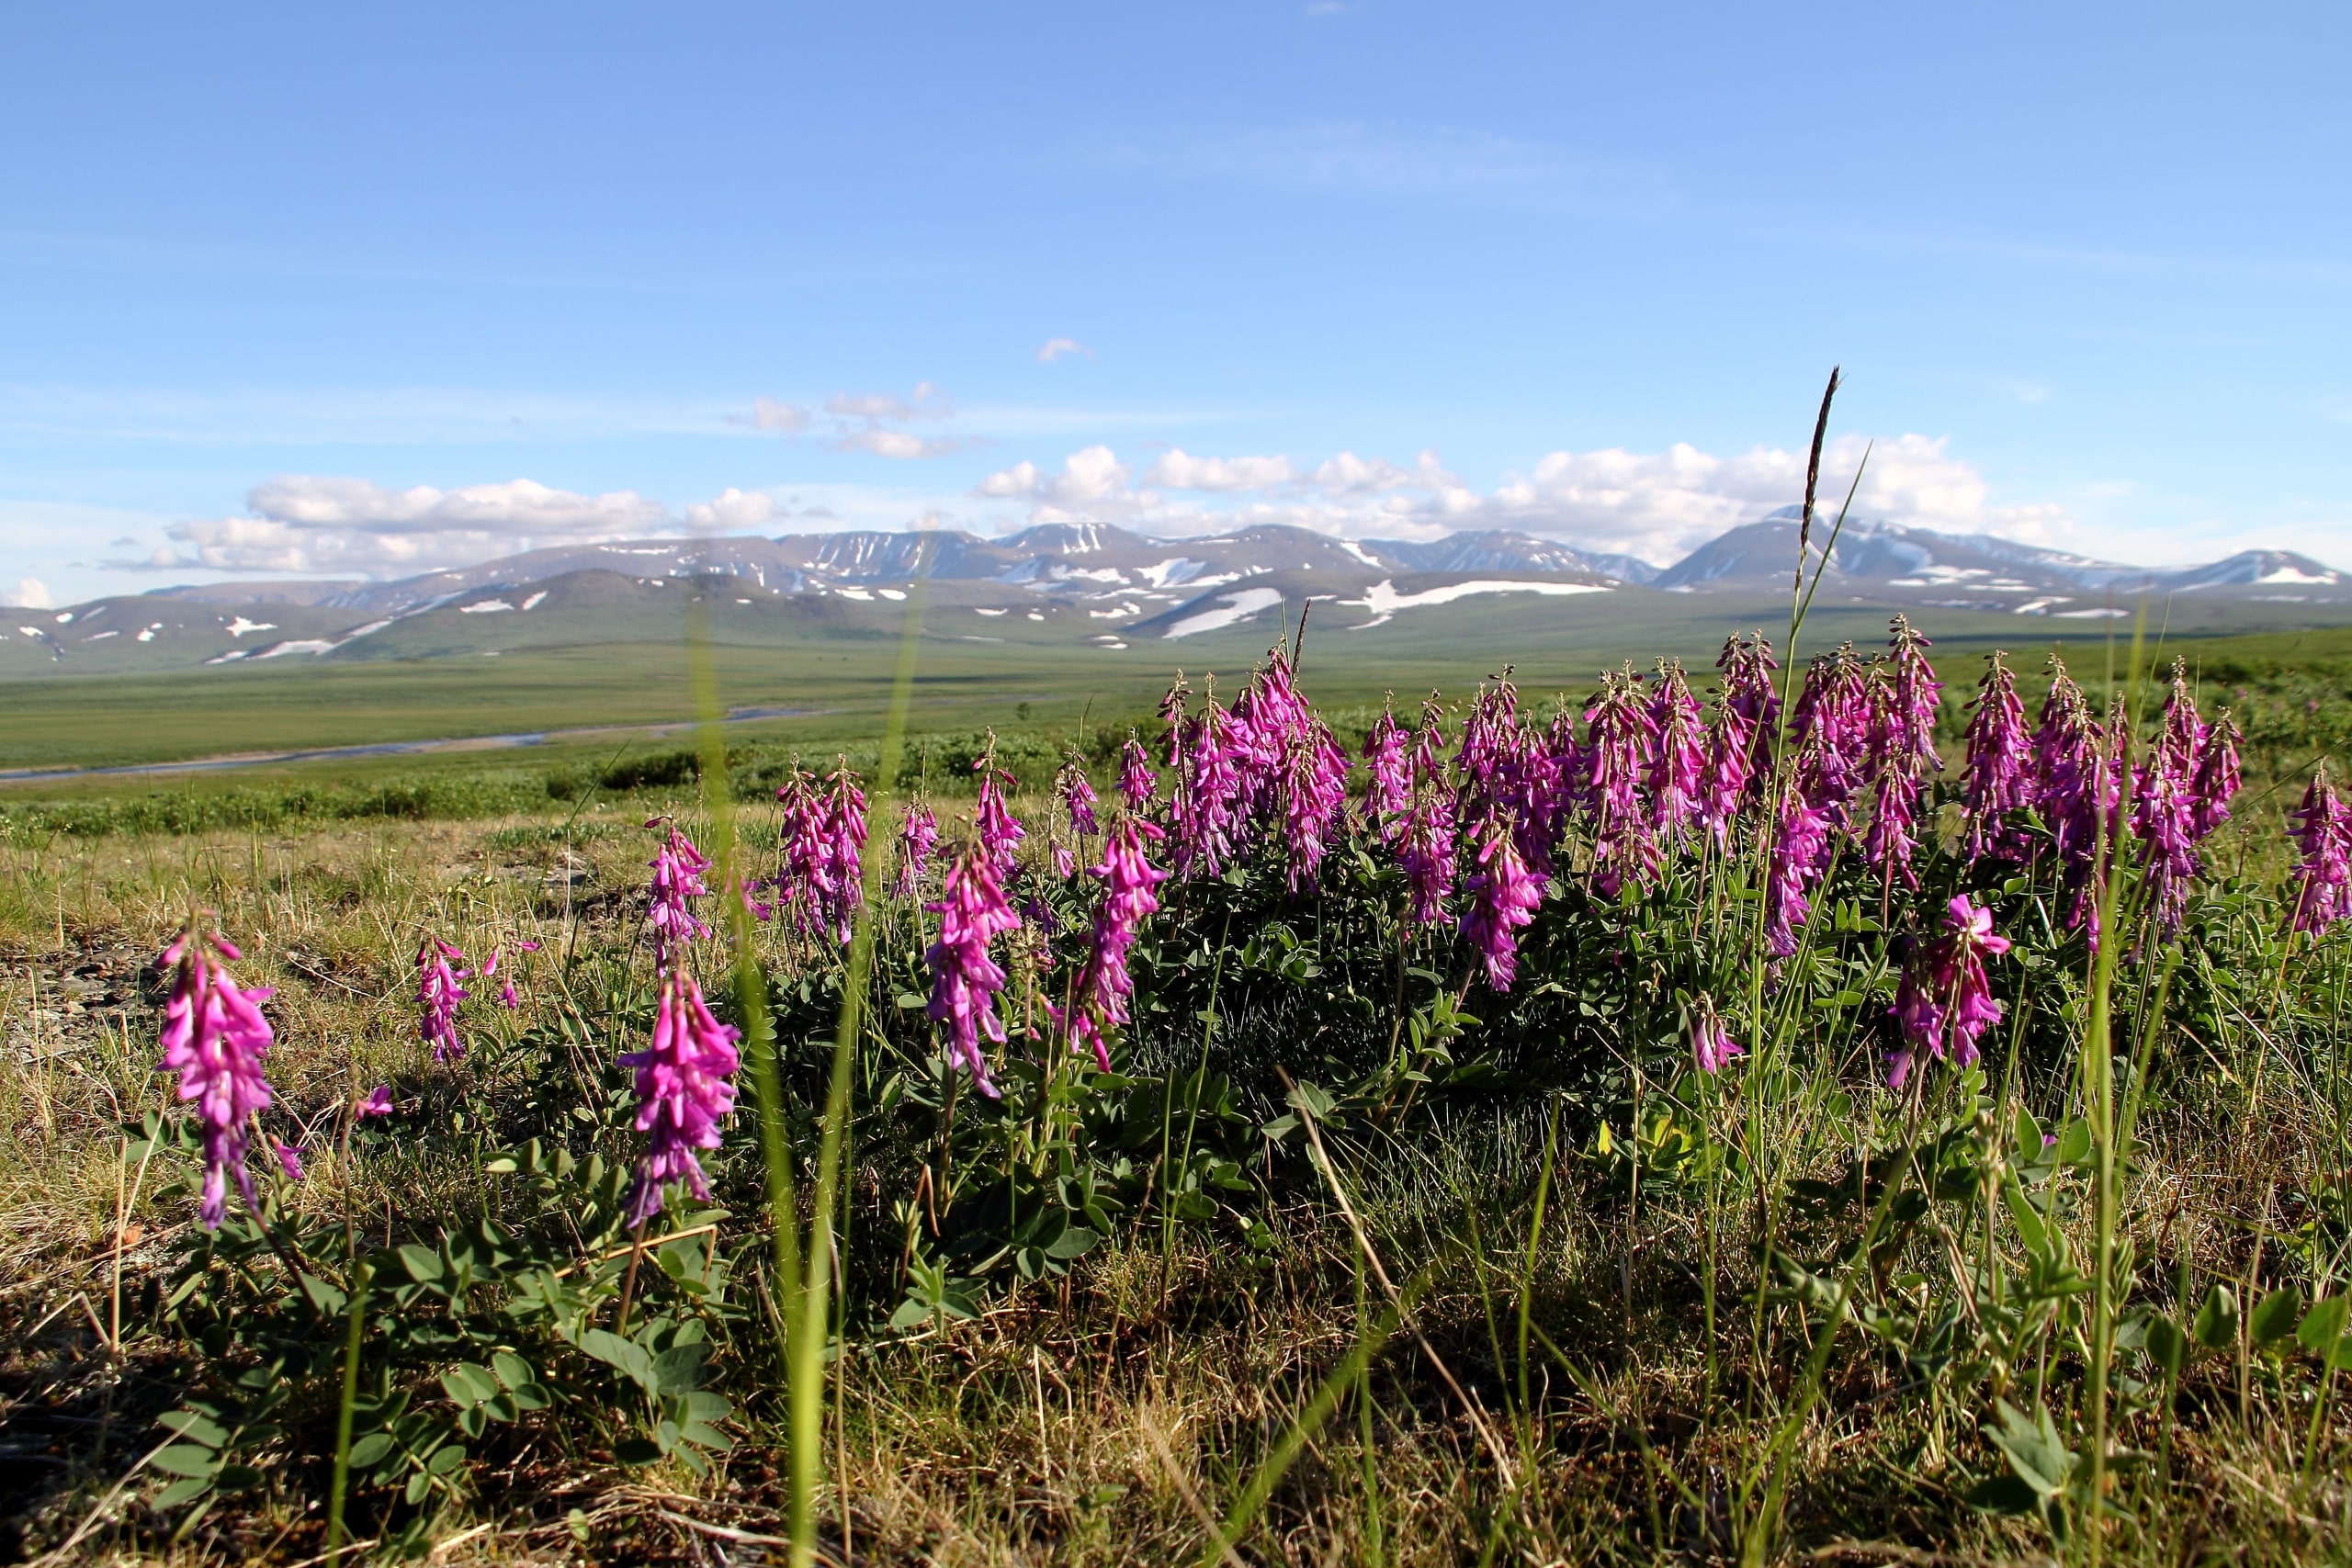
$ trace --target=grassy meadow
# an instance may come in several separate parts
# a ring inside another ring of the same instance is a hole
[[[2352,1559],[2345,1301],[2352,1276],[2346,928],[2294,936],[2289,810],[2352,739],[2352,630],[2143,644],[2102,631],[2066,650],[2092,702],[2144,757],[2163,728],[2164,664],[2184,656],[2204,716],[2230,708],[2245,734],[2245,780],[2173,924],[2124,829],[2093,858],[2096,952],[2048,821],[2020,810],[2009,852],[1972,853],[1960,780],[1981,654],[2017,624],[1964,616],[1937,634],[1939,779],[1920,809],[1915,890],[1863,863],[1864,811],[1834,835],[1791,952],[1766,931],[1782,825],[1765,808],[1609,891],[1604,825],[1568,811],[1505,989],[1462,933],[1481,860],[1518,822],[1464,814],[1443,919],[1422,922],[1361,763],[1311,888],[1273,806],[1223,866],[1167,880],[1135,938],[1131,1010],[1099,1063],[1063,1031],[1088,970],[1104,837],[1074,825],[1055,778],[1075,754],[1114,824],[1118,747],[1133,726],[1167,764],[1155,707],[1177,660],[1231,702],[1267,637],[1094,650],[920,649],[898,707],[899,645],[800,650],[632,644],[442,661],[9,682],[0,766],[87,766],[467,735],[595,729],[532,748],[0,785],[0,1106],[17,1151],[0,1178],[0,1561],[842,1563],[2294,1562]],[[1351,758],[1394,690],[1400,719],[1442,688],[1431,790],[1474,800],[1464,722],[1499,711],[1476,685],[1516,660],[1522,737],[1581,714],[1598,668],[1657,653],[1708,666],[1726,632],[1771,619],[1702,602],[1665,627],[1482,613],[1355,647],[1308,628],[1297,683]],[[646,917],[665,817],[712,857],[706,936],[668,958],[743,1035],[740,1101],[706,1172],[641,1227],[627,1213],[643,1140],[631,1070],[671,981]],[[151,964],[198,908],[238,946],[237,983],[273,988],[253,1213],[232,1184],[218,1232],[197,1222],[204,1151],[155,1043],[172,977]],[[991,1100],[955,1063],[932,1017],[941,864],[894,888],[901,813],[926,802],[954,844],[970,833],[976,761],[993,757],[1022,823]],[[739,915],[726,876],[776,872],[795,759],[822,775],[842,755],[874,812],[850,929]],[[1923,1057],[1890,1086],[1904,994],[1960,896],[2012,945],[1984,962],[2000,1011],[1973,1064]],[[467,955],[458,1057],[437,1060],[420,1029],[418,946],[430,935]],[[1816,611],[1788,671],[1842,638],[1883,639],[1883,612]],[[1743,1054],[1713,1071],[1693,1061],[1693,1018],[1720,1016]],[[1764,750],[1774,788],[1805,766],[1792,711]],[[697,711],[814,710],[694,729]],[[2011,658],[2031,720],[2041,650]],[[1182,834],[1169,776],[1144,814]]]

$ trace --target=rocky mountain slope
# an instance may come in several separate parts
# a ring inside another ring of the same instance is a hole
[[[710,598],[729,636],[788,643],[895,634],[915,578],[927,568],[927,636],[974,642],[1045,639],[1114,650],[1265,624],[1312,598],[1318,626],[1370,631],[1449,605],[1572,604],[1628,615],[1657,593],[1719,594],[1748,602],[1785,597],[1798,547],[1795,508],[1731,530],[1668,568],[1502,530],[1455,534],[1435,541],[1342,540],[1296,528],[1263,525],[1210,537],[1156,539],[1107,525],[1046,525],[992,540],[960,532],[880,532],[615,542],[548,549],[393,581],[265,581],[177,587],[52,610],[0,612],[0,672],[139,671],[272,660],[493,655],[510,649],[674,637],[696,580],[721,579]],[[2352,615],[2352,581],[2315,560],[2281,551],[2249,551],[2197,568],[2148,570],[1993,538],[1849,520],[1821,581],[1824,602],[2089,620],[2128,615],[2141,601],[2232,605],[2231,622],[2340,620]],[[1817,518],[1811,547],[1827,544],[1829,524]]]

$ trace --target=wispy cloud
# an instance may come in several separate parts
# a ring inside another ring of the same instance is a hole
[[[1659,166],[1588,157],[1565,147],[1471,129],[1346,121],[1316,121],[1125,143],[1102,154],[1113,162],[1181,177],[1239,180],[1267,186],[1416,199],[1657,214],[1676,206],[1677,193],[1668,174]]]
[[[908,427],[920,423],[943,423],[955,418],[954,401],[933,382],[922,381],[904,399],[893,393],[833,393],[819,410],[765,397],[756,398],[751,417],[731,416],[732,422],[789,436],[807,436],[835,451],[904,460],[940,457],[971,445],[974,438],[959,434],[922,435]]]
[[[1080,355],[1090,359],[1095,357],[1091,348],[1073,338],[1063,336],[1057,336],[1047,340],[1037,351],[1035,356],[1040,363],[1051,364],[1065,356]]]

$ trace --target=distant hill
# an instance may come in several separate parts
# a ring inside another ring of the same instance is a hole
[[[675,638],[696,583],[708,583],[715,626],[731,640],[784,647],[895,635],[928,551],[926,637],[948,643],[1052,643],[1116,651],[1193,637],[1261,637],[1311,598],[1318,629],[1423,637],[1444,629],[1443,607],[1560,605],[1541,613],[1633,620],[1666,609],[1658,595],[1721,594],[1747,604],[1786,596],[1798,549],[1795,507],[1731,529],[1668,568],[1508,531],[1459,532],[1434,541],[1348,540],[1274,525],[1206,537],[1158,539],[1106,525],[1043,525],[993,540],[961,532],[868,532],[606,543],[557,547],[392,581],[265,581],[170,588],[52,610],[0,612],[0,673],[132,671],[288,660],[485,657],[510,649]],[[2166,603],[2174,630],[2352,620],[2352,586],[2339,571],[2288,551],[2247,551],[2201,567],[2150,570],[1994,538],[1849,520],[1824,574],[1819,603],[2091,621],[2125,615],[2144,598]],[[1830,525],[1817,517],[1810,548],[1826,546]]]

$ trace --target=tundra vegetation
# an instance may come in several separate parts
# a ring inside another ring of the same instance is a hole
[[[1064,733],[902,739],[899,719],[853,759],[700,753],[413,799],[354,787],[190,795],[184,815],[103,798],[0,813],[10,1158],[0,1175],[0,1520],[8,1551],[41,1561],[858,1562],[2312,1561],[2352,1552],[2345,1404],[2352,1218],[2345,1136],[2352,808],[2342,797],[2343,672],[2245,660],[2217,682],[2188,648],[2132,637],[2043,670],[1943,660],[1898,616],[1883,649],[1804,648],[1802,601],[1785,626],[1731,637],[1716,673],[1619,668],[1589,692],[1531,697],[1510,680],[1326,716],[1308,698],[1317,645],[1302,626],[1244,676],[1177,682],[1157,714]]]

